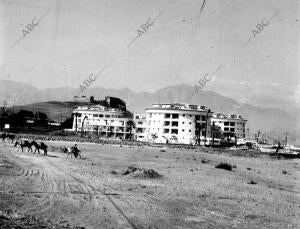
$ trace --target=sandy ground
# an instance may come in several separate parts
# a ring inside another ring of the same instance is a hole
[[[299,159],[287,160],[272,159],[266,156],[256,157],[240,157],[221,154],[210,154],[193,150],[166,149],[166,152],[160,152],[159,148],[133,148],[112,145],[78,144],[82,152],[83,159],[67,158],[65,154],[52,150],[46,156],[36,155],[18,150],[8,143],[0,143],[0,211],[8,210],[15,211],[22,215],[29,215],[45,221],[50,221],[56,224],[57,228],[69,225],[76,225],[88,228],[273,228],[299,228],[300,202]],[[130,166],[153,169],[164,177],[158,179],[143,179],[121,174]],[[227,162],[238,167],[233,171],[214,168],[219,162]],[[71,146],[71,143],[47,142],[48,146],[59,147],[63,145]],[[258,184],[247,184],[252,180]],[[208,163],[201,163],[203,158]]]

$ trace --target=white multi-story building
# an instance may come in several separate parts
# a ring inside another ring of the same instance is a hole
[[[135,132],[134,131],[135,137],[135,139],[138,141],[146,141],[146,127],[147,125],[146,114],[141,114],[135,113],[133,119],[136,125]]]
[[[246,136],[246,132],[245,134],[246,129],[245,127],[247,120],[242,117],[243,116],[237,115],[228,115],[220,113],[216,114],[213,114],[213,116],[211,119],[211,125],[212,125],[214,121],[215,125],[219,126],[224,133],[225,136],[234,137],[236,136],[238,139],[245,138]]]
[[[200,138],[203,139],[211,136],[210,127],[210,119],[213,113],[205,106],[192,105],[179,103],[171,103],[169,104],[155,104],[150,108],[146,109],[147,116],[147,120],[146,137],[148,141],[152,141],[164,143],[192,144],[195,144],[197,136],[196,123],[200,128]]]
[[[129,129],[126,125],[127,121],[131,119],[128,115],[128,111],[123,111],[115,108],[111,108],[99,105],[94,105],[90,106],[80,106],[73,110],[73,114],[74,118],[73,119],[73,126],[72,130],[75,131],[93,133],[102,136],[118,138],[124,139],[129,137]]]

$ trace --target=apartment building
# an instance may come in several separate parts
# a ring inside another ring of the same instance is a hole
[[[146,141],[146,127],[147,125],[146,114],[141,114],[135,113],[133,119],[136,125],[136,127],[134,131],[135,140],[140,141]]]
[[[237,115],[228,115],[221,113],[216,113],[218,114],[213,114],[213,116],[211,119],[211,125],[212,125],[214,121],[215,125],[219,126],[224,133],[225,136],[234,137],[236,136],[238,139],[245,138],[246,136],[246,128],[245,128],[247,120],[242,117],[243,116]]]
[[[202,140],[205,136],[210,137],[211,135],[211,121],[212,113],[208,107],[204,106],[193,105],[178,103],[168,103],[166,104],[153,104],[151,108],[146,108],[146,115],[147,113],[146,122],[147,125],[146,130],[146,137],[148,141],[164,143],[191,144],[195,144],[198,132],[200,133],[200,137]]]
[[[81,132],[82,131],[86,133],[95,134],[107,137],[125,139],[129,137],[129,130],[126,125],[127,121],[132,118],[128,117],[128,112],[120,109],[103,106],[95,104],[97,105],[79,106],[73,110],[73,126],[72,130]]]

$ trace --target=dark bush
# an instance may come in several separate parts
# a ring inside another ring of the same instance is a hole
[[[254,185],[258,183],[256,181],[255,183],[252,179],[251,181],[246,184],[253,184]]]
[[[209,163],[209,160],[203,159],[201,159],[201,162],[204,163]]]
[[[232,170],[234,166],[233,166],[228,163],[224,163],[223,162],[219,163],[219,164],[215,166],[215,168],[229,170],[227,171],[232,171]]]

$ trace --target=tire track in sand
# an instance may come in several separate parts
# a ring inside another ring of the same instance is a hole
[[[138,229],[138,228],[125,214],[122,210],[114,201],[111,197],[112,196],[107,195],[102,191],[96,188],[91,185],[88,185],[94,192],[105,196],[106,198],[117,211],[130,226],[134,229]],[[71,177],[76,181],[84,186],[86,185],[85,181],[83,181],[80,179],[76,177],[70,173],[67,172],[63,170],[58,166],[53,163],[47,158],[46,158],[49,164],[50,164],[54,167],[67,175]],[[89,196],[91,201],[91,196],[89,191]]]

